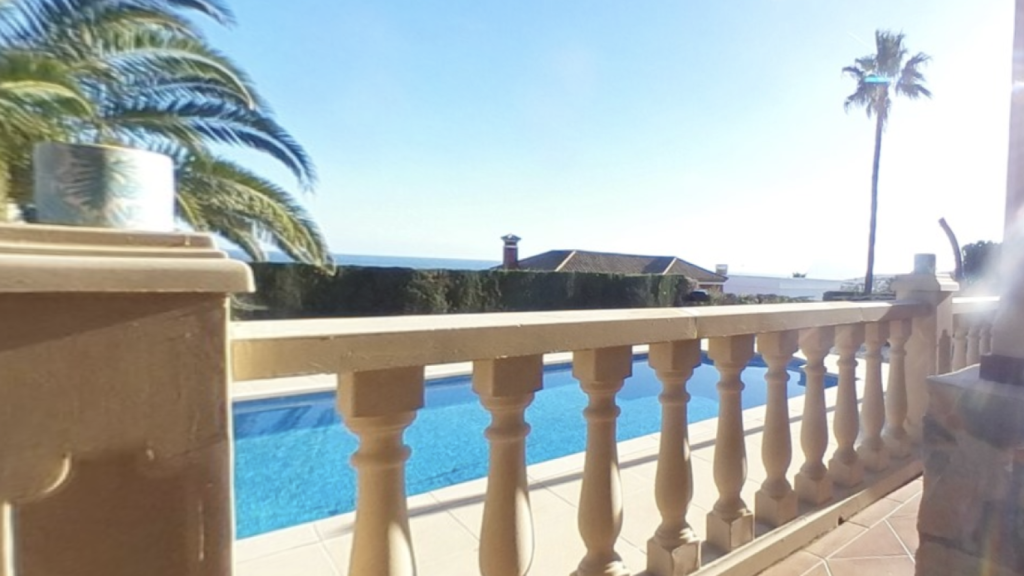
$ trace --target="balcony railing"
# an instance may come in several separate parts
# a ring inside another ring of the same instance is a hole
[[[953,300],[951,285],[924,271],[900,278],[894,303],[838,303],[330,320],[253,322],[227,327],[225,296],[248,287],[245,268],[222,258],[206,238],[186,235],[145,235],[0,225],[0,309],[7,329],[0,342],[0,576],[46,576],[64,574],[221,576],[232,572],[229,375],[241,380],[327,373],[338,375],[337,404],[345,426],[360,439],[352,461],[358,480],[350,576],[406,576],[416,573],[416,544],[410,533],[405,478],[405,431],[424,404],[426,366],[472,361],[473,388],[493,420],[484,431],[491,448],[479,546],[479,569],[486,576],[531,574],[534,538],[524,448],[529,429],[525,411],[543,384],[543,355],[571,351],[573,372],[589,400],[584,413],[587,437],[576,525],[584,550],[576,574],[628,574],[616,551],[623,516],[616,437],[618,392],[631,371],[633,345],[649,345],[649,362],[660,380],[662,417],[655,479],[650,486],[659,512],[651,517],[645,566],[629,566],[659,576],[708,571],[749,575],[801,546],[921,470],[915,456],[927,400],[924,380],[941,369],[973,361],[986,349],[994,300]],[[704,347],[718,372],[719,409],[715,439],[713,484],[694,485],[688,442],[687,383]],[[748,464],[742,407],[744,369],[756,351],[768,365],[761,454],[766,478],[750,502],[741,497]],[[786,388],[788,361],[797,354],[805,357],[806,386],[794,450]],[[838,355],[833,426],[829,431],[824,382],[829,355]],[[697,490],[713,490],[718,498],[704,520],[692,517],[691,503]],[[719,558],[702,566],[701,545],[691,527],[704,522],[707,548]],[[884,349],[888,343],[888,377],[883,379]],[[860,356],[864,359],[863,383],[855,372]],[[755,538],[755,524],[774,529]],[[827,454],[831,432],[836,448]]]
[[[338,405],[345,424],[361,441],[352,462],[358,474],[358,496],[349,574],[398,576],[414,573],[416,544],[410,539],[404,473],[408,451],[402,435],[423,405],[425,366],[473,361],[473,387],[493,421],[485,432],[491,451],[479,552],[480,571],[486,576],[530,573],[533,536],[524,446],[529,427],[523,414],[542,385],[543,354],[572,351],[572,370],[590,400],[586,410],[587,441],[578,519],[579,536],[587,547],[576,574],[626,574],[615,548],[622,516],[615,434],[617,414],[616,395],[631,371],[633,345],[650,345],[649,361],[662,383],[662,428],[654,490],[661,518],[651,518],[646,571],[657,576],[690,573],[700,569],[700,548],[688,512],[694,489],[687,436],[687,381],[699,359],[703,341],[719,375],[720,407],[713,469],[718,500],[706,520],[707,543],[722,554],[740,549],[755,539],[754,522],[777,528],[797,521],[799,501],[821,510],[833,500],[833,483],[846,493],[872,479],[908,461],[920,436],[924,380],[928,363],[950,355],[940,350],[949,333],[940,329],[934,305],[908,299],[888,303],[834,303],[642,310],[528,313],[432,317],[250,322],[235,326],[233,368],[236,379],[259,379],[325,373],[338,374]],[[757,351],[769,366],[762,457],[767,477],[751,503],[739,496],[747,475],[741,402],[743,369]],[[791,485],[792,448],[786,367],[798,352],[806,358],[807,384],[801,421],[799,468]],[[955,302],[957,334],[964,330],[978,352],[994,300],[974,299]],[[838,353],[838,391],[833,431],[839,447],[829,456],[824,383],[826,355]],[[867,366],[860,398],[854,370],[860,352]],[[883,347],[889,345],[888,388],[883,390]],[[795,551],[800,539],[790,539],[784,544]]]
[[[998,303],[998,297],[961,297],[954,300],[953,312],[954,316],[954,331],[952,339],[951,358],[951,365],[940,365],[940,373],[960,370],[968,366],[978,364],[982,355],[990,353],[992,344],[992,325]]]

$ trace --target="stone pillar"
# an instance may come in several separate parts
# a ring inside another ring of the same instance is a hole
[[[525,576],[532,562],[534,550],[534,537],[526,471],[525,439],[530,429],[524,418],[525,410],[533,400],[534,393],[541,389],[543,376],[543,356],[537,355],[478,361],[474,363],[473,386],[485,408],[491,413],[492,422],[485,432],[490,444],[490,463],[480,540],[480,569],[483,576]]]
[[[700,340],[655,343],[650,346],[649,362],[664,386],[659,398],[662,406],[662,425],[655,483],[656,501],[662,520],[654,535],[648,542],[648,572],[653,576],[680,576],[697,571],[701,565],[700,542],[686,518],[693,494],[693,481],[687,425],[687,407],[690,397],[686,390],[686,384],[700,360]]]
[[[588,551],[575,572],[576,576],[625,576],[629,574],[615,548],[622,524],[622,501],[616,437],[616,420],[620,412],[614,397],[632,372],[632,349],[628,346],[574,352],[573,373],[590,399],[584,414],[587,424],[587,442],[578,516],[578,528]]]
[[[746,458],[741,396],[744,385],[740,376],[754,354],[754,334],[710,339],[709,344],[709,355],[720,374],[720,380],[717,386],[719,397],[719,416],[714,458],[714,480],[719,492],[719,497],[707,518],[707,541],[727,552],[751,541],[754,536],[754,516],[741,496],[742,487],[746,479]]]
[[[357,500],[349,573],[368,576],[414,576],[417,572],[410,533],[406,498],[405,465],[411,451],[403,442],[404,433],[424,401],[424,367],[409,367],[340,374],[337,401],[344,424],[359,438],[359,446],[351,461],[357,476]]]
[[[940,346],[948,359],[945,342],[950,341],[953,325],[952,298],[958,289],[958,284],[948,277],[936,277],[933,254],[930,260],[919,255],[915,261],[915,272],[897,277],[893,284],[898,300],[915,302],[926,306],[930,313],[913,319],[911,334],[906,345],[905,369],[907,396],[907,412],[906,431],[913,444],[920,443],[922,436],[922,421],[927,405],[926,381],[928,377],[939,373]]]
[[[228,260],[205,235],[151,234],[42,226],[0,226],[0,375],[0,572],[7,576],[47,576],[61,574],[102,574],[106,576],[221,576],[231,573],[233,538],[227,294],[251,290],[249,270],[241,263]]]
[[[792,458],[788,397],[787,392],[789,378],[788,365],[798,348],[798,332],[792,331],[759,335],[757,339],[758,351],[766,361],[768,368],[766,376],[767,399],[762,447],[762,457],[766,472],[766,478],[761,487],[755,495],[755,519],[770,526],[781,526],[797,516],[797,496],[787,478],[787,474]]]
[[[973,366],[959,372],[930,378],[927,385],[930,395],[923,447],[924,489],[918,515],[919,547],[917,553],[916,573],[925,576],[954,576],[981,574],[1007,575],[1024,573],[1024,420],[1024,387],[984,380],[979,375],[979,366]]]

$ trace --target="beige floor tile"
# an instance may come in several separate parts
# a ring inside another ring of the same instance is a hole
[[[631,494],[635,492],[645,492],[653,495],[654,489],[654,480],[648,476],[639,474],[629,468],[620,470],[620,479],[623,494]]]
[[[878,524],[902,505],[899,501],[883,498],[850,518],[848,521],[868,528]]]
[[[454,555],[435,562],[429,562],[418,564],[418,576],[479,576],[480,572],[479,565],[479,552],[475,550]]]
[[[439,507],[435,511],[415,516],[410,520],[410,527],[417,558],[420,563],[430,563],[469,550],[475,550],[479,544],[476,535],[443,508]]]
[[[299,526],[276,531],[236,541],[233,548],[234,562],[241,563],[268,556],[307,545],[318,543],[320,540],[312,524],[306,524]]]
[[[646,543],[641,547],[637,547],[620,539],[616,546],[616,550],[620,555],[625,565],[630,572],[634,574],[642,572],[646,569]]]
[[[847,522],[839,526],[804,548],[804,551],[823,558],[830,556],[845,544],[866,531],[867,529],[859,525]]]
[[[429,494],[435,501],[443,503],[460,503],[469,500],[483,499],[486,493],[487,483],[486,477],[442,488],[431,491]]]
[[[325,540],[342,537],[351,534],[354,525],[355,513],[348,513],[318,521],[314,523],[315,528],[320,540]]]
[[[919,536],[916,517],[891,517],[885,521],[891,528],[906,548],[911,555],[915,554],[919,546]]]
[[[876,525],[857,537],[853,541],[838,549],[830,558],[861,558],[891,556],[906,556],[907,552],[900,540],[886,522]]]
[[[410,518],[410,529],[414,552],[418,566],[439,565],[454,565],[452,558],[461,555],[477,553],[479,546],[477,538],[440,505],[434,500],[434,507],[422,506],[420,512]],[[328,555],[336,567],[343,571],[347,568],[352,540],[351,534],[345,534],[338,537],[325,538],[324,544]],[[416,499],[423,501],[422,496]]]
[[[896,490],[887,496],[888,498],[902,502],[908,502],[923,491],[923,485],[921,479],[918,479]]]
[[[623,523],[620,538],[640,549],[646,549],[646,542],[653,534],[660,522],[660,515],[655,500],[653,490],[625,494],[623,498]]]
[[[531,481],[544,480],[552,477],[563,476],[573,473],[577,473],[583,469],[584,461],[584,453],[581,452],[576,454],[532,465],[528,467],[527,472],[528,477]]]
[[[335,576],[339,575],[321,544],[317,543],[296,548],[267,557],[237,564],[233,573],[237,576]]]
[[[828,560],[828,569],[832,576],[914,576],[914,562],[908,557],[901,557],[869,558],[847,559]]]
[[[548,490],[540,490],[532,494],[536,548],[533,573],[547,575],[567,575],[575,569],[586,551],[578,531],[576,509]]]
[[[321,543],[328,557],[334,566],[338,574],[344,575],[348,573],[349,563],[351,555],[352,537],[351,533],[343,536],[326,539]]]
[[[918,515],[922,496],[921,492],[916,495],[911,497],[901,506],[893,512],[892,517],[896,518],[911,517],[916,518]]]
[[[620,457],[635,454],[639,452],[642,453],[657,454],[658,444],[650,435],[623,441],[618,443],[617,450]]]
[[[823,562],[806,572],[801,576],[832,576],[827,569],[827,565]]]
[[[657,467],[658,463],[656,458],[646,458],[644,459],[629,459],[621,461],[620,468],[624,471],[628,471],[638,476],[646,479],[653,484],[656,477]]]
[[[802,551],[798,551],[785,559],[762,572],[761,576],[802,576],[809,571],[819,566],[824,566],[824,561],[819,557]]]

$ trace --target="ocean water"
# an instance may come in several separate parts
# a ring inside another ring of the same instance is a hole
[[[482,270],[499,265],[501,261],[445,258],[435,258],[392,256],[356,255],[335,253],[333,255],[337,264],[345,266],[408,268],[434,270],[439,269],[462,270]],[[290,258],[279,252],[268,251],[267,256],[269,261],[282,263],[293,262]],[[224,249],[231,258],[249,262],[249,258],[241,251],[231,248]]]
[[[238,538],[243,538],[352,511],[355,504],[355,474],[348,462],[358,442],[342,425],[336,412],[333,392],[307,395],[238,403],[234,404],[236,512]],[[428,381],[425,404],[404,436],[413,453],[407,463],[407,492],[412,495],[487,476],[488,446],[483,434],[490,420],[465,376]],[[582,412],[588,400],[566,365],[545,368],[544,385],[525,415],[532,428],[527,440],[527,460],[530,465],[585,450],[586,427]],[[661,408],[657,397],[662,387],[644,356],[637,356],[632,374],[616,398],[622,412],[617,421],[617,439],[622,441],[661,431]],[[712,418],[718,415],[717,372],[705,357],[687,384],[691,397],[688,414],[690,423]],[[764,362],[757,357],[742,374],[746,387],[742,399],[744,409],[766,403]],[[789,397],[804,394],[802,372],[795,361],[790,367]]]

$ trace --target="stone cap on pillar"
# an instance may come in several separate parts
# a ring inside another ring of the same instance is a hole
[[[959,290],[959,283],[947,274],[937,274],[935,266],[935,256],[931,254],[915,254],[914,271],[909,274],[897,275],[892,284],[892,288],[898,295],[908,292],[946,292],[953,293]]]
[[[240,293],[253,291],[252,271],[242,262],[232,260],[216,247],[211,236],[191,233],[149,233],[115,230],[53,226],[14,224],[0,226],[0,293]]]

